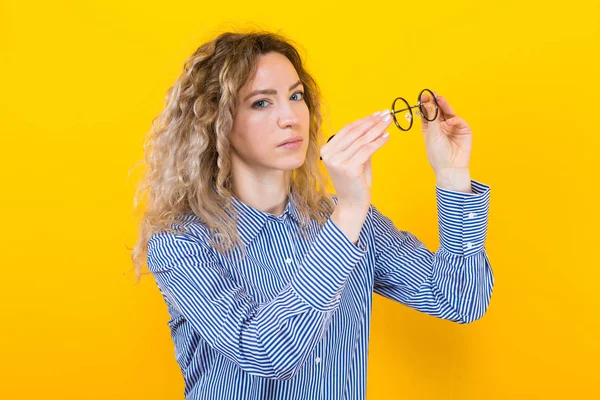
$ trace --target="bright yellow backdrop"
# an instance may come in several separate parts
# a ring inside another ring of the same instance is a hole
[[[600,398],[597,380],[600,355],[599,314],[599,211],[598,120],[600,11],[598,2],[448,1],[363,3],[301,2],[93,1],[16,2],[3,0],[0,4],[1,221],[1,256],[0,397],[6,399],[182,399],[183,387],[168,329],[166,308],[150,275],[135,286],[128,251],[137,236],[131,201],[139,174],[127,179],[128,170],[142,158],[142,141],[154,116],[163,108],[165,92],[181,71],[184,60],[215,32],[249,26],[277,30],[300,43],[308,64],[323,89],[331,117],[328,134],[369,113],[388,107],[396,95],[414,99],[425,86],[442,93],[474,129],[471,177],[492,186],[487,248],[497,282],[486,317],[466,326],[431,317],[375,295],[368,382],[368,399],[417,399]],[[433,250],[439,245],[433,173],[426,159],[420,126],[406,134],[394,128],[389,142],[374,158],[374,203],[401,228],[413,232]]]

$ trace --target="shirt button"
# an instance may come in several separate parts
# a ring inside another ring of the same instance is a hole
[[[473,218],[477,216],[477,213],[472,212],[470,213],[469,213],[468,217],[469,219]]]
[[[284,261],[288,264],[290,264],[292,261],[292,259],[290,258],[288,258]]]
[[[318,365],[321,361],[321,358],[320,357],[316,357],[315,360],[315,361]]]
[[[467,249],[468,248],[469,249],[473,247],[473,243],[469,242],[466,244]]]

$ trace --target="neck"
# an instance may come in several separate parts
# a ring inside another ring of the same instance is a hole
[[[232,162],[233,188],[234,195],[242,202],[258,210],[278,216],[282,214],[288,201],[290,177],[290,171],[278,170],[256,171],[239,164],[234,166]]]

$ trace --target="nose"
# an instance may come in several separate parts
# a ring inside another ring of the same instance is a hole
[[[300,122],[298,114],[296,110],[295,111],[292,104],[286,104],[281,107],[279,119],[279,124],[281,128],[285,128],[290,127],[296,125]]]

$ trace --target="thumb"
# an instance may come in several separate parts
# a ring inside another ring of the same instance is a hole
[[[418,113],[421,119],[422,127],[425,132],[430,125],[434,128],[439,128],[439,118],[437,118],[433,121],[428,121],[425,117],[431,119],[435,114],[435,105],[431,96],[426,92],[421,95],[421,105],[418,110]],[[424,117],[423,112],[425,115]]]

